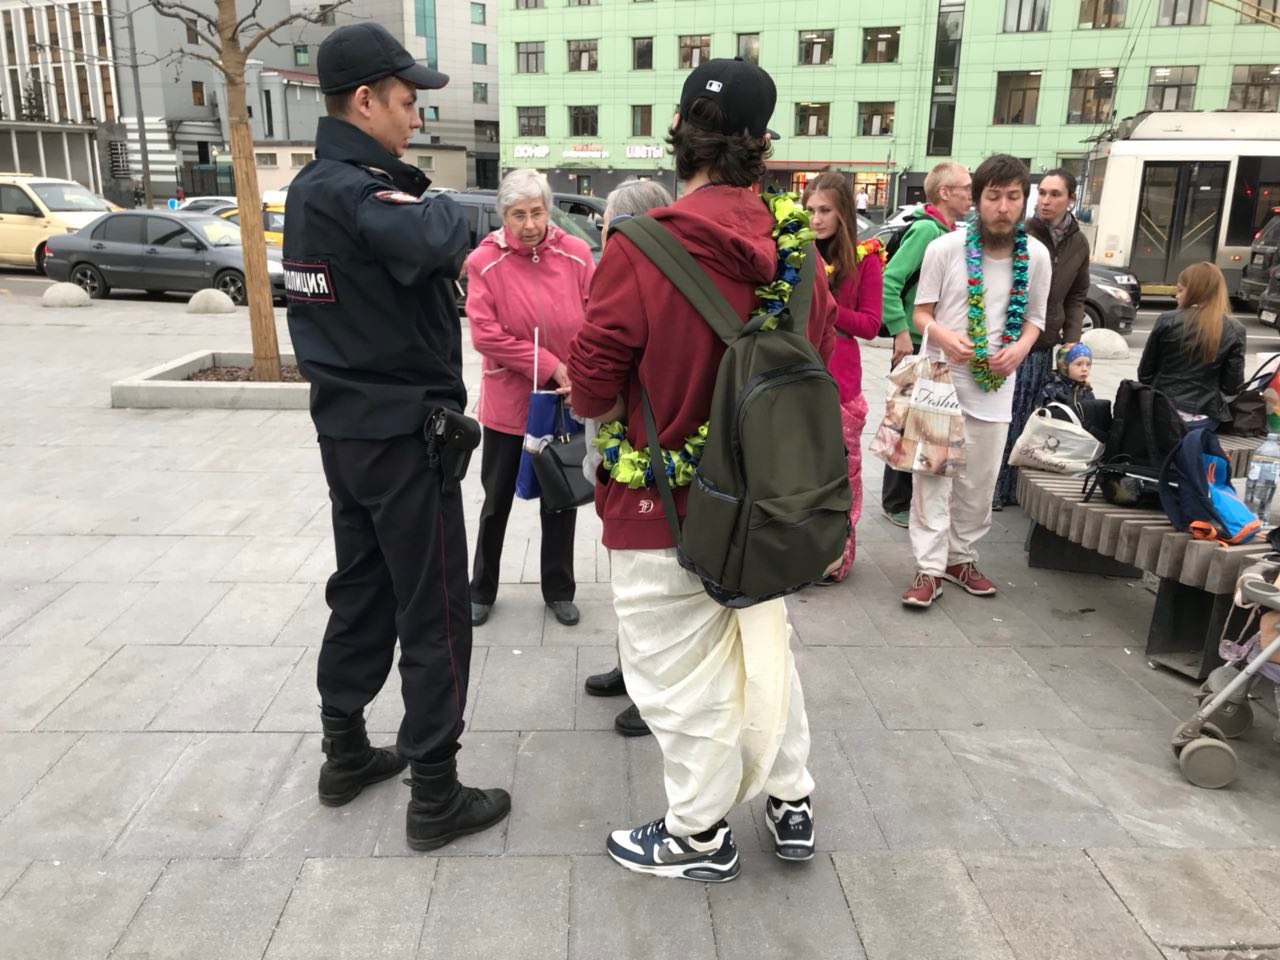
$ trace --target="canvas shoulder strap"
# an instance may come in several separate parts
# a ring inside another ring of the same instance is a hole
[[[806,327],[812,300],[816,267],[815,245],[811,242],[804,247],[805,256],[800,272],[800,278],[793,290],[788,303],[788,312],[790,319],[790,329],[797,333],[803,333]],[[781,319],[779,326],[783,326]]]

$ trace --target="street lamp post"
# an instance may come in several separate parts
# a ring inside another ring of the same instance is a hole
[[[154,202],[147,138],[144,121],[139,69],[137,59],[137,50],[134,26],[134,9],[131,5],[126,12],[127,32],[130,48],[130,64],[134,91],[136,120],[138,132],[144,194],[145,209],[152,209]]]

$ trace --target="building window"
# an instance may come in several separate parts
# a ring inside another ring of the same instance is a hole
[[[517,73],[539,74],[544,72],[545,43],[541,41],[535,42],[517,42]]]
[[[964,13],[964,5],[948,0],[944,0],[939,10],[935,35],[933,82],[928,129],[927,156],[947,156],[951,154],[955,123],[956,79],[961,54]]]
[[[829,63],[833,55],[834,41],[834,30],[807,30],[799,32],[799,58],[798,62],[802,65],[817,65]]]
[[[894,102],[859,102],[859,136],[889,136],[893,134]]]
[[[653,37],[634,37],[633,42],[633,70],[653,70]]]
[[[531,107],[517,107],[518,135],[523,137],[546,136],[545,106],[533,106]]]
[[[278,155],[273,152],[269,153],[263,152],[255,154],[255,162],[258,167],[270,168],[274,168],[278,166]]]
[[[570,72],[592,72],[597,70],[598,40],[568,40],[568,49],[569,59],[568,68]]]
[[[1154,111],[1190,110],[1194,109],[1195,88],[1198,77],[1198,66],[1182,66],[1180,67],[1151,67],[1150,72],[1146,109]]]
[[[201,81],[191,81],[191,92],[193,105],[202,107],[205,106],[205,96],[204,83]]]
[[[294,61],[296,66],[302,66],[309,65],[310,61],[309,47],[306,45],[299,44],[293,46],[293,51]]]
[[[998,72],[997,77],[997,89],[993,123],[997,125],[1035,125],[1041,77],[1041,71],[1020,71],[1018,72]]]
[[[598,106],[569,106],[570,136],[577,137],[598,137]]]
[[[1250,4],[1242,6],[1240,20],[1241,24],[1270,24],[1280,26],[1280,0],[1250,0]]]
[[[746,61],[758,64],[760,52],[760,33],[739,33],[737,37],[737,55]]]
[[[1232,84],[1230,89],[1228,109],[1267,112],[1275,112],[1278,100],[1277,94],[1280,90],[1280,65],[1248,65],[1233,67]]]
[[[1078,27],[1082,29],[1098,29],[1119,28],[1124,27],[1126,0],[1081,0]]]
[[[319,17],[318,21],[320,25],[329,26],[336,26],[335,4],[331,3],[323,3],[318,6]]]
[[[487,65],[487,45],[483,43],[472,42],[471,47],[471,60],[474,65]]]
[[[475,121],[474,126],[475,135],[478,142],[497,143],[499,138],[499,123],[491,121]]]
[[[1079,155],[1059,155],[1057,158],[1057,167],[1071,173],[1076,179],[1078,184],[1083,182],[1085,173],[1086,157]]]
[[[473,103],[484,104],[488,103],[488,82],[473,82]]]
[[[544,5],[543,0],[516,0],[516,9],[543,9]]]
[[[679,68],[684,69],[692,69],[710,58],[710,35],[681,35],[679,39]]]
[[[1004,32],[1035,32],[1047,30],[1048,0],[1005,0]]]
[[[1072,70],[1068,111],[1066,122],[1070,124],[1094,124],[1110,122],[1114,111],[1114,98],[1117,67]]]
[[[796,136],[828,136],[829,127],[830,103],[819,103],[804,102],[796,104]]]
[[[482,25],[486,25],[486,4],[478,2],[472,2],[470,5],[470,16],[472,24]]]
[[[434,171],[434,156],[419,154],[416,158],[416,164],[419,169],[426,171]]]
[[[863,32],[863,43],[862,62],[867,63],[893,63],[898,61],[900,36],[900,27],[881,27],[879,28],[866,28]]]
[[[1160,0],[1157,23],[1162,26],[1203,25],[1206,21],[1207,0]]]
[[[304,167],[310,162],[313,156],[311,153],[302,153],[296,152],[291,154],[291,166],[296,169]]]
[[[647,137],[652,136],[652,105],[632,105],[631,110],[631,137]]]
[[[198,26],[196,20],[185,20],[186,30],[186,44],[197,45],[200,43],[200,36],[198,30]]]
[[[596,0],[568,0],[568,6],[590,6],[595,5]]]
[[[424,107],[419,107],[418,111],[421,121],[425,124],[430,121],[439,121],[439,106],[431,105]]]

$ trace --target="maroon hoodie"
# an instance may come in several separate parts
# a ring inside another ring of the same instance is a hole
[[[611,408],[620,394],[626,398],[624,418],[633,447],[648,447],[639,383],[647,388],[664,449],[676,449],[708,418],[718,368],[726,346],[663,274],[620,233],[612,233],[591,284],[585,322],[570,347],[568,365],[574,411],[587,417],[598,416]],[[677,237],[744,321],[758,303],[753,289],[773,279],[777,256],[770,212],[759,196],[749,190],[725,186],[704,187],[651,214]],[[656,487],[634,489],[606,481],[597,487],[596,504],[604,525],[603,543],[609,549],[656,549],[674,546]],[[806,334],[827,363],[834,345],[836,309],[819,260]],[[677,509],[683,519],[688,489],[675,490]]]

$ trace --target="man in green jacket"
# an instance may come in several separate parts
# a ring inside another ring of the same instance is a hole
[[[916,288],[926,248],[932,241],[951,232],[957,222],[967,215],[972,202],[970,173],[963,165],[952,161],[945,161],[935,165],[926,177],[924,185],[927,202],[910,215],[911,222],[884,269],[882,318],[885,328],[894,339],[891,368],[906,356],[919,352],[920,336],[911,321],[915,302]],[[911,473],[894,470],[886,465],[882,486],[882,508],[886,517],[898,527],[907,528],[913,487]]]

